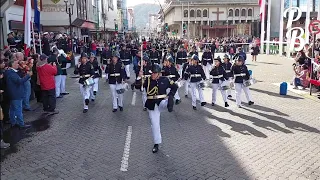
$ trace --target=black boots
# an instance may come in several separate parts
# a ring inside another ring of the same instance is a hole
[[[159,145],[157,144],[155,144],[152,150],[153,153],[157,153],[159,149]]]

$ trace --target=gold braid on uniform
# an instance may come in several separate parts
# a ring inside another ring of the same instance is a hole
[[[150,90],[150,79],[152,78],[148,78],[147,94],[148,95],[153,96],[157,94],[158,92],[158,87],[156,86]]]

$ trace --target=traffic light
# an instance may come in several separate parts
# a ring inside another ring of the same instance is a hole
[[[115,31],[118,31],[118,24],[115,24]]]
[[[184,28],[183,32],[184,36],[186,34],[186,30]]]
[[[168,31],[169,29],[168,23],[165,23],[165,30]]]
[[[184,30],[187,29],[186,25],[187,24],[183,23],[183,28]]]

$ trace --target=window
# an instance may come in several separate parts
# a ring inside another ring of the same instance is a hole
[[[207,9],[204,9],[203,12],[203,17],[209,17],[207,16],[208,12]]]
[[[249,8],[248,12],[248,16],[250,16],[251,17],[253,13],[251,8],[250,10]]]
[[[195,17],[195,12],[196,11],[192,10],[190,12],[190,17]]]
[[[229,15],[229,17],[233,17],[233,9],[229,9],[228,17]]]
[[[241,16],[246,16],[246,10],[244,9],[242,9],[241,14]]]
[[[188,17],[188,10],[184,10],[184,17]]]
[[[203,25],[208,25],[208,22],[207,21],[203,21]]]
[[[238,17],[239,17],[240,11],[241,10],[237,9],[235,11],[235,16]]]
[[[197,17],[201,17],[201,10],[197,10]]]

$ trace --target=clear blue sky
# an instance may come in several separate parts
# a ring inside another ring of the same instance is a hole
[[[158,4],[158,0],[131,0],[127,0],[127,5],[128,7],[143,3],[149,3],[156,4],[154,3]],[[164,1],[165,0],[163,0],[159,0],[162,4]]]

